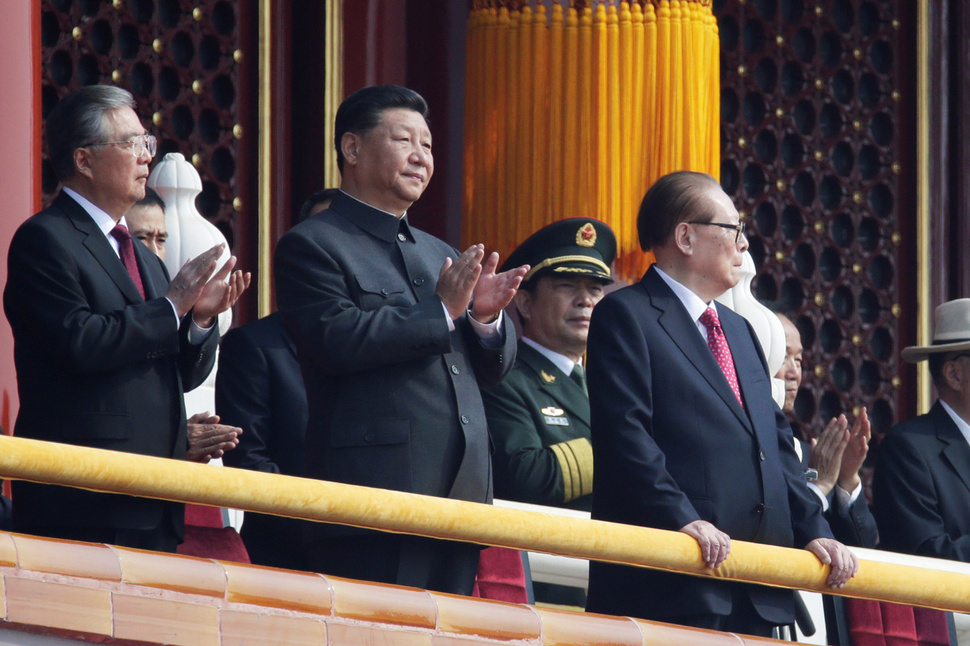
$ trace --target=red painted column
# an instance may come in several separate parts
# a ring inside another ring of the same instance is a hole
[[[4,79],[4,90],[0,95],[0,157],[4,161],[0,177],[0,194],[4,198],[0,217],[0,285],[6,285],[7,267],[6,258],[12,236],[18,225],[40,209],[41,112],[40,93],[40,2],[15,2],[5,4],[4,19],[0,23],[0,74]],[[6,317],[0,317],[0,423],[7,434],[11,433],[18,406],[15,370],[13,360],[13,339]]]

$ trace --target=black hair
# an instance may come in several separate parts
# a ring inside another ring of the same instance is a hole
[[[384,111],[397,108],[409,109],[419,113],[429,124],[429,112],[427,104],[423,97],[415,91],[397,85],[381,85],[359,89],[342,102],[337,111],[335,122],[334,144],[336,151],[338,168],[342,174],[344,159],[340,144],[345,133],[351,133],[363,136],[379,125]]]
[[[134,204],[135,207],[145,207],[158,206],[164,213],[166,209],[165,203],[157,192],[153,189],[149,187],[146,187],[145,192],[145,197]]]
[[[323,203],[329,204],[339,193],[339,189],[333,188],[327,188],[314,192],[310,197],[305,200],[298,211],[297,218],[294,224],[297,224],[309,218],[315,207]]]
[[[720,188],[720,184],[709,174],[690,171],[676,171],[660,178],[649,189],[642,200],[637,219],[637,227],[640,245],[645,252],[666,243],[679,223],[688,219],[704,222],[710,221],[713,217],[713,210],[709,204],[708,191],[713,188]]]

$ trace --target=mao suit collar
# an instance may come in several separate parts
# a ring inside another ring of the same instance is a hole
[[[364,231],[377,238],[389,243],[394,242],[403,225],[407,234],[410,235],[410,228],[407,222],[406,214],[400,219],[391,214],[371,206],[341,191],[336,195],[331,203],[329,210],[333,211],[345,218]],[[413,235],[409,236],[413,239]]]

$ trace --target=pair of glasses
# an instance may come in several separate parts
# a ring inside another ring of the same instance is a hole
[[[146,134],[133,137],[129,140],[125,141],[105,142],[93,142],[81,147],[100,146],[112,145],[130,148],[132,154],[135,158],[139,158],[147,152],[151,159],[155,156],[157,148],[157,140],[155,136]]]
[[[741,236],[744,234],[745,228],[745,224],[743,221],[736,225],[732,224],[711,222],[689,221],[688,224],[708,225],[715,226],[726,229],[735,230],[736,232],[735,244],[739,244]]]

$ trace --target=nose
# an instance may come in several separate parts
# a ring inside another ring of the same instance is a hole
[[[429,165],[432,159],[432,153],[428,150],[420,146],[416,146],[413,151],[411,157],[412,162],[424,166]]]
[[[745,232],[742,232],[738,240],[738,246],[741,253],[744,253],[749,247],[749,243]]]

